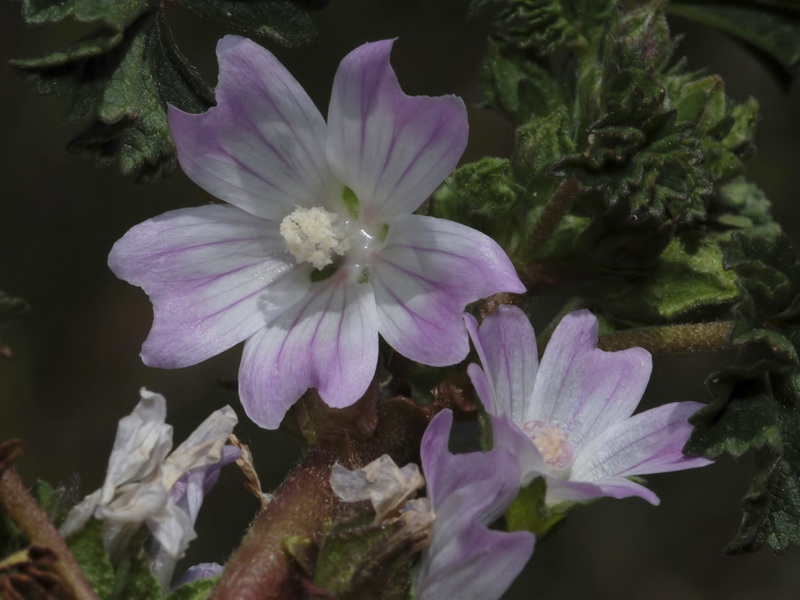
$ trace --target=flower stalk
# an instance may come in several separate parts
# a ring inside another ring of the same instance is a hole
[[[21,452],[21,443],[16,439],[0,445],[0,508],[7,512],[11,518],[20,529],[30,544],[50,549],[58,558],[53,565],[53,569],[59,577],[63,588],[69,598],[73,600],[94,600],[98,599],[77,561],[46,514],[38,504],[22,481],[12,465]]]
[[[302,584],[296,573],[294,561],[283,545],[286,539],[298,536],[316,540],[345,507],[330,487],[329,480],[333,464],[337,462],[350,469],[360,468],[385,453],[399,463],[418,445],[427,422],[427,415],[412,403],[403,399],[388,401],[379,411],[379,419],[375,434],[366,441],[361,442],[347,438],[334,441],[324,438],[314,445],[301,463],[284,481],[276,492],[273,500],[256,518],[241,545],[228,562],[219,582],[210,595],[210,600],[290,600],[302,597]]]
[[[721,351],[731,348],[729,338],[733,324],[729,321],[718,321],[707,323],[684,324],[639,328],[609,333],[599,336],[598,347],[607,351],[616,351],[636,347],[641,347],[655,354],[676,354],[705,351]]]

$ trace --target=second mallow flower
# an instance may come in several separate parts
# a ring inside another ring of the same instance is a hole
[[[546,503],[550,505],[605,496],[620,498],[639,496],[653,504],[658,504],[658,497],[649,489],[629,478],[633,476],[680,470],[707,465],[710,461],[704,458],[685,456],[682,450],[692,430],[688,418],[704,405],[694,402],[675,402],[632,415],[642,397],[651,373],[651,355],[641,347],[615,352],[606,352],[597,348],[598,321],[588,310],[576,311],[565,316],[555,329],[539,365],[534,332],[525,314],[517,307],[501,306],[478,326],[471,314],[464,317],[482,366],[471,364],[467,371],[487,411],[496,417],[505,415],[511,427],[494,430],[494,445],[508,448],[518,458],[523,485],[542,475],[547,482]]]
[[[377,365],[378,333],[402,355],[426,365],[443,366],[463,360],[470,346],[460,315],[466,304],[498,292],[525,291],[504,251],[491,238],[458,223],[412,214],[454,168],[465,147],[469,128],[464,103],[457,97],[405,96],[389,63],[392,40],[364,44],[344,58],[335,76],[327,123],[303,89],[271,53],[248,39],[227,35],[216,47],[220,68],[215,107],[202,114],[188,114],[171,107],[169,117],[181,167],[194,182],[227,204],[173,210],[132,228],[113,248],[108,263],[117,276],[146,290],[154,305],[154,324],[141,352],[146,365],[173,368],[195,364],[246,340],[239,376],[240,395],[248,416],[263,427],[277,428],[286,411],[309,388],[316,388],[327,405],[339,408],[352,404],[365,392]]]

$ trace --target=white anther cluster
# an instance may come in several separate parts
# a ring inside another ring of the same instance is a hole
[[[333,262],[332,254],[343,255],[350,249],[350,242],[347,236],[346,224],[341,221],[339,215],[319,207],[309,208],[298,208],[284,218],[280,226],[280,232],[285,241],[287,249],[299,262],[307,262],[313,265],[316,269],[320,270]]]

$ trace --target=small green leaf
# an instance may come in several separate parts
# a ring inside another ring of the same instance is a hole
[[[380,589],[380,598],[388,600],[406,600],[410,583],[410,559],[418,542],[399,520],[376,525],[371,523],[372,511],[367,509],[362,515],[336,524],[325,536],[320,547],[314,575],[314,585],[326,590],[336,597],[351,600],[374,600],[376,589]]]
[[[573,503],[563,503],[550,508],[545,504],[546,488],[546,480],[542,477],[538,477],[525,487],[521,489],[516,499],[506,512],[505,517],[508,531],[530,531],[541,541],[551,530],[565,519],[568,513],[577,504]]]
[[[151,11],[159,6],[161,0],[22,0],[23,6],[23,16],[26,22],[32,24],[52,23],[62,21],[70,17],[78,21],[86,23],[102,23],[120,32],[147,11]]]

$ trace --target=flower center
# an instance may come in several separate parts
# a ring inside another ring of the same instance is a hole
[[[546,422],[538,420],[531,420],[523,423],[523,430],[533,441],[543,458],[545,463],[557,469],[564,469],[571,464],[573,456],[573,448],[561,426],[557,425],[552,425]]]
[[[346,223],[341,220],[338,214],[326,210],[320,207],[309,208],[298,208],[284,218],[280,226],[280,232],[285,241],[287,250],[297,259],[298,263],[305,262],[312,264],[318,271],[333,263],[333,255],[344,255],[350,248]]]

